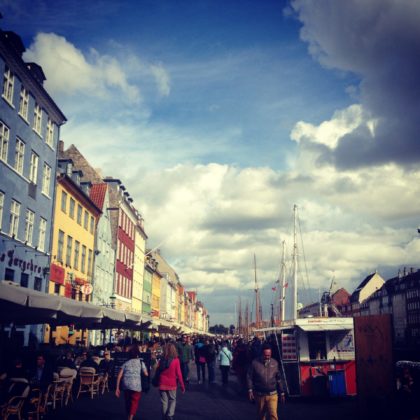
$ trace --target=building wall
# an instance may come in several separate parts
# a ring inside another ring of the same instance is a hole
[[[84,283],[92,283],[95,239],[96,220],[98,213],[90,203],[89,199],[80,188],[65,177],[59,174],[56,189],[56,198],[54,213],[54,222],[52,248],[52,260],[48,293],[58,295],[82,301],[90,301],[92,296],[83,294],[81,287]],[[56,327],[51,334],[57,345],[67,343],[74,344],[78,341],[82,340],[81,331],[76,331],[69,337],[69,327]],[[74,213],[71,215],[70,204],[71,200],[74,200]],[[48,328],[45,335],[48,343],[50,334]],[[78,211],[81,207],[81,220],[78,220]],[[87,214],[87,224],[84,222]],[[77,240],[79,246],[75,245]],[[63,241],[59,242],[62,236]],[[93,218],[93,224],[90,223]],[[63,198],[65,193],[65,200]]]
[[[362,289],[360,292],[359,297],[359,302],[362,302],[378,290],[383,286],[385,282],[383,278],[377,273],[375,273],[375,274],[370,280]]]
[[[151,309],[152,293],[152,283],[153,273],[151,269],[146,265],[144,273],[143,294],[143,313],[148,314],[150,314],[152,307]]]
[[[103,212],[100,216],[97,224],[94,269],[92,302],[99,305],[111,305],[110,298],[113,293],[113,284],[115,264],[115,251],[112,245],[112,238],[110,222],[109,205],[109,196],[107,191],[106,193],[103,208]]]
[[[160,315],[160,310],[161,288],[161,282],[162,276],[157,270],[153,272],[152,281],[152,292],[151,306],[152,316],[157,317],[161,316]]]
[[[9,102],[3,94],[0,98],[0,121],[8,139],[7,150],[0,154],[0,275],[2,279],[9,278],[25,287],[46,291],[47,283],[45,274],[49,267],[50,237],[52,221],[54,186],[55,179],[57,142],[59,137],[59,128],[65,121],[65,117],[47,94],[41,83],[34,78],[19,54],[10,48],[5,32],[0,31],[0,75],[4,79],[6,66],[13,76],[13,93]],[[22,345],[28,343],[30,332],[38,341],[42,339],[41,326],[18,328],[17,334],[22,338]],[[10,219],[12,200],[20,204],[17,236],[10,235]],[[27,209],[34,214],[32,241],[25,244],[25,222]],[[28,107],[27,118],[20,115],[20,94],[22,86],[28,93]],[[47,194],[42,193],[43,164],[48,165],[51,170],[51,175]],[[36,102],[42,111],[42,120],[39,133],[33,131],[34,119],[34,111]],[[16,166],[16,146],[19,139],[24,145],[22,169]],[[38,156],[38,168],[33,173],[34,177],[30,177],[31,158],[32,152]],[[40,247],[39,239],[42,219],[45,221],[45,239],[44,246]],[[47,145],[47,123],[49,119],[53,125],[53,132]],[[4,82],[1,88],[4,94]]]
[[[134,262],[133,285],[132,310],[135,312],[141,313],[143,304],[144,270],[145,260],[146,238],[144,234],[142,229],[138,226],[136,226],[135,235],[135,243]]]

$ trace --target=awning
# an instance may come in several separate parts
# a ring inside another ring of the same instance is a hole
[[[98,329],[120,328],[131,329],[142,329],[141,324],[141,314],[128,313],[105,307],[98,306],[87,302],[83,302],[64,297],[41,292],[31,289],[22,287],[15,283],[8,281],[0,281],[0,324],[8,324],[12,323],[21,325],[48,324],[55,326],[74,324],[77,328]]]
[[[348,325],[330,324],[317,324],[313,325],[298,325],[298,327],[306,332],[327,331],[337,331],[350,330],[353,328]]]

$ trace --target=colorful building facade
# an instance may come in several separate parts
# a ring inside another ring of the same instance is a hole
[[[0,73],[3,78],[2,94],[0,100],[0,273],[1,279],[12,281],[24,287],[41,291],[46,291],[49,266],[51,228],[52,224],[57,148],[60,127],[67,119],[43,87],[45,77],[41,67],[34,63],[25,63],[22,58],[25,48],[19,36],[12,32],[0,30]],[[42,326],[29,326],[16,328],[15,338],[22,346],[31,340],[42,341]]]

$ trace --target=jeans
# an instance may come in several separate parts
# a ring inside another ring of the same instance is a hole
[[[228,376],[230,368],[230,366],[229,365],[225,366],[221,365],[220,367],[222,376],[222,382],[223,384],[227,384],[228,382]]]
[[[215,362],[213,361],[209,361],[211,362],[207,362],[208,373],[208,377],[209,383],[211,383],[215,382]]]
[[[206,375],[205,372],[205,363],[196,363],[197,373],[197,380],[200,381],[202,380],[204,383]]]
[[[277,394],[273,395],[265,396],[255,395],[255,397],[257,408],[257,420],[266,420],[266,412],[267,412],[269,420],[278,420],[277,410],[278,404],[278,395]]]
[[[181,362],[181,371],[184,382],[185,383],[186,383],[189,377],[189,362]]]
[[[165,419],[169,417],[173,417],[175,413],[176,401],[176,390],[160,390],[160,397],[162,405],[162,415],[163,419]]]

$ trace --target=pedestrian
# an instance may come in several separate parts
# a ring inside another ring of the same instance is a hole
[[[228,344],[226,340],[222,345],[219,355],[219,359],[221,372],[222,376],[222,384],[227,386],[228,382],[228,376],[232,359],[233,357],[231,352],[228,348]]]
[[[241,390],[245,392],[247,386],[246,381],[247,372],[248,366],[248,350],[242,338],[240,338],[237,343],[235,349],[233,353],[233,358],[232,367],[235,372],[236,373]]]
[[[166,343],[163,349],[163,354],[157,368],[157,371],[159,375],[159,380],[158,384],[160,393],[160,397],[162,405],[162,416],[163,420],[173,420],[175,412],[176,402],[176,397],[177,385],[179,384],[183,393],[185,392],[185,387],[180,367],[180,362],[175,345],[172,343]]]
[[[136,414],[141,396],[142,389],[141,384],[141,375],[148,376],[148,372],[146,366],[140,358],[140,353],[137,345],[133,345],[129,350],[129,360],[123,364],[118,374],[117,379],[115,395],[119,398],[120,396],[121,382],[124,392],[125,404],[128,420],[132,420]]]
[[[248,394],[250,401],[256,401],[257,405],[257,419],[260,420],[266,419],[266,411],[270,420],[278,420],[277,410],[278,404],[278,388],[280,391],[280,399],[283,404],[285,400],[285,394],[283,390],[279,368],[277,361],[271,357],[272,353],[271,347],[265,344],[262,349],[262,357],[253,360],[248,371],[247,376]]]
[[[205,340],[204,351],[208,373],[208,378],[209,384],[211,384],[215,383],[215,367],[216,353],[216,349],[214,344],[212,340],[207,339]]]
[[[177,350],[179,357],[181,369],[182,374],[184,383],[187,384],[189,383],[189,365],[190,361],[194,358],[192,346],[189,344],[189,340],[188,336],[184,334],[181,339],[181,342],[177,343]]]
[[[205,375],[206,367],[205,348],[203,343],[201,337],[198,337],[194,346],[194,359],[196,364],[197,374],[197,379],[199,384],[200,384],[205,381],[206,373]]]

